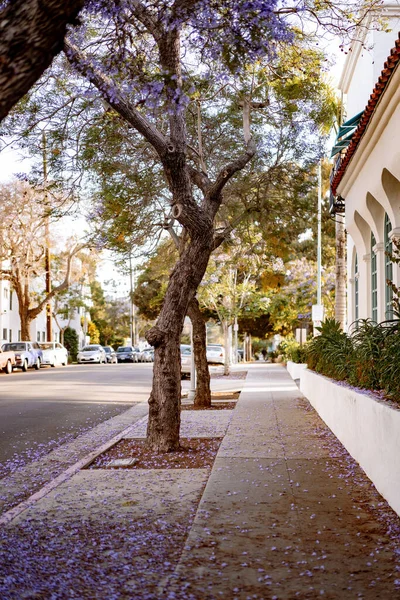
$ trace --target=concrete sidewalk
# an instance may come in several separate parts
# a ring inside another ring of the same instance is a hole
[[[179,564],[174,575],[164,588],[164,598],[201,599],[215,598],[244,599],[319,598],[346,599],[361,598],[374,600],[400,597],[400,555],[399,519],[378,494],[369,481],[304,398],[284,368],[277,365],[256,365],[250,369],[246,384],[211,473]]]
[[[375,490],[369,481],[303,397],[283,367],[262,363],[251,366],[235,411],[182,411],[182,435],[197,437],[224,437],[211,474],[205,469],[147,470],[80,470],[35,502],[0,529],[0,596],[2,600],[39,599],[147,600],[280,599],[307,598],[354,599],[390,599],[400,597],[400,521]],[[128,434],[133,437],[145,436],[145,418],[141,416]]]

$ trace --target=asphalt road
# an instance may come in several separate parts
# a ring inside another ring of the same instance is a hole
[[[0,374],[0,478],[20,466],[45,454],[55,447],[72,439],[94,426],[130,408],[134,402],[147,400],[150,392],[152,375],[152,364],[129,364],[85,365],[72,365],[65,367],[43,368],[39,371],[31,370],[25,373],[18,370],[9,375]]]

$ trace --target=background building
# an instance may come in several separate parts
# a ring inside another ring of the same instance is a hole
[[[344,205],[347,235],[348,309],[348,325],[358,318],[371,318],[378,322],[393,318],[392,290],[387,281],[393,281],[395,285],[400,285],[400,274],[398,266],[391,261],[388,255],[392,250],[393,238],[400,236],[400,34],[395,33],[400,30],[400,2],[384,5],[383,13],[387,18],[390,32],[369,31],[362,41],[354,44],[347,58],[339,85],[342,95],[346,116],[333,151],[336,159],[331,179],[332,203],[339,212]]]

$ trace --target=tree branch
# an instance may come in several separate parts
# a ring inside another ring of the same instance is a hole
[[[235,160],[225,166],[218,175],[215,181],[210,187],[205,197],[205,203],[210,210],[211,205],[215,205],[212,209],[213,216],[215,215],[221,202],[221,192],[230,179],[239,171],[243,169],[250,161],[254,156],[256,152],[256,147],[254,141],[250,139],[245,152]]]
[[[223,242],[227,240],[229,236],[232,232],[238,225],[243,219],[246,215],[250,213],[254,210],[256,210],[255,207],[250,207],[245,210],[239,215],[226,227],[222,231],[215,234],[214,239],[213,250],[217,249]]]
[[[67,39],[64,41],[64,51],[69,61],[74,68],[97,88],[102,96],[112,108],[144,137],[153,146],[161,159],[168,152],[169,146],[167,139],[159,132],[157,128],[142,115],[128,99],[126,99],[114,83],[92,63],[90,59],[79,49]]]
[[[28,312],[30,319],[34,319],[35,317],[39,315],[52,298],[64,290],[68,289],[70,283],[71,267],[73,257],[84,248],[88,245],[86,244],[82,244],[77,246],[68,254],[67,259],[66,275],[62,283],[52,289],[35,308],[29,309]]]
[[[203,172],[190,165],[187,165],[187,169],[189,173],[191,181],[195,185],[205,194],[207,193],[211,186],[211,182],[208,176]]]
[[[0,121],[8,114],[11,109],[29,90],[51,63],[53,59],[62,49],[62,45],[66,30],[67,24],[74,24],[78,13],[84,4],[84,0],[20,0],[13,0],[0,12]]]

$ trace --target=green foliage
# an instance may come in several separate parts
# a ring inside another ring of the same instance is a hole
[[[320,335],[312,339],[307,348],[307,363],[309,368],[334,379],[341,380],[345,379],[348,375],[353,352],[353,345],[349,336],[341,330],[340,323],[332,319],[327,319],[318,330],[320,331]]]
[[[316,337],[306,346],[307,362],[309,368],[334,379],[346,381],[350,384],[363,389],[382,390],[391,398],[400,402],[400,328],[399,321],[377,324],[369,319],[365,319],[358,321],[352,335],[348,335],[340,329],[340,324],[333,319],[327,319],[319,329],[321,334]]]
[[[307,363],[307,344],[299,345],[301,344],[291,337],[286,339],[282,340],[278,347],[278,351],[283,357],[285,361],[289,360],[296,363]]]
[[[382,388],[384,389],[388,396],[400,402],[400,336],[399,325],[397,324],[393,329],[392,334],[386,337],[385,344],[382,350],[380,364],[380,383]]]
[[[71,327],[67,327],[64,333],[64,345],[69,352],[69,356],[71,360],[75,362],[77,359],[77,355],[79,348],[79,341],[77,332]]]
[[[392,330],[369,319],[362,319],[357,322],[357,326],[352,335],[353,351],[351,359],[351,368],[348,374],[347,380],[353,385],[367,389],[377,390],[381,388],[381,373],[382,363],[381,361],[386,339]]]

